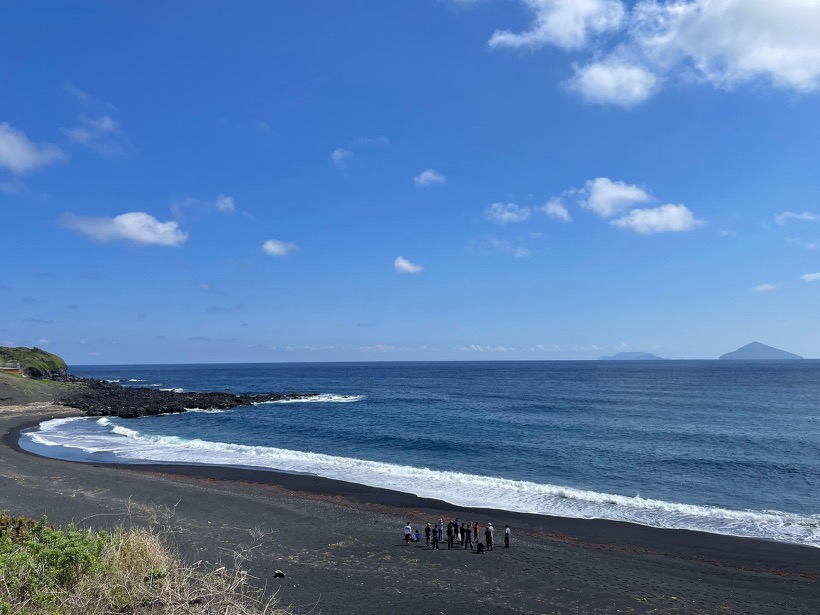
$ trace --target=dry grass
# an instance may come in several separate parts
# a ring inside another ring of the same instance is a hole
[[[0,523],[0,615],[101,615],[124,613],[138,615],[159,614],[290,615],[288,610],[277,607],[276,596],[266,597],[263,590],[253,587],[244,566],[248,552],[237,552],[231,565],[208,566],[200,562],[185,566],[158,532],[138,527],[107,532],[81,532],[72,528],[62,529],[50,527],[45,520],[38,523],[4,516],[5,524]]]

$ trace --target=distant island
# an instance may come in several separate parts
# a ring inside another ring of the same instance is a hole
[[[610,356],[603,356],[599,357],[599,360],[622,360],[626,361],[645,360],[669,360],[651,353],[645,352],[621,352]]]
[[[791,353],[757,342],[752,342],[732,352],[724,354],[719,357],[720,360],[803,360],[802,356]]]

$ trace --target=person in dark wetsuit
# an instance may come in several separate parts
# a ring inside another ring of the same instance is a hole
[[[473,548],[472,529],[468,523],[464,531],[465,535],[464,547],[465,549],[469,546],[472,551]]]
[[[454,534],[454,530],[452,522],[449,522],[446,530],[447,536],[447,541],[448,549],[453,549]]]
[[[426,525],[425,529],[426,545],[429,546],[431,538],[432,531],[429,521]]]
[[[505,525],[504,536],[504,540],[505,548],[508,548],[510,545],[510,535],[511,531],[509,525]]]

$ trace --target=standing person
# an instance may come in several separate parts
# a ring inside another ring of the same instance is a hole
[[[453,540],[454,532],[453,523],[449,522],[446,530],[447,534],[447,539],[448,549],[453,549]]]
[[[479,525],[477,521],[473,521],[473,538],[477,544],[480,540]]]
[[[466,524],[465,535],[465,539],[464,548],[466,549],[468,545],[473,550],[472,530],[469,524]]]
[[[508,548],[510,545],[510,529],[509,525],[505,525],[504,536],[504,540],[505,548]]]
[[[437,528],[438,538],[439,542],[442,541],[443,537],[443,520],[440,518],[438,521]]]
[[[412,530],[409,520],[404,528],[404,535],[406,547],[410,542],[412,538]]]
[[[493,528],[491,523],[488,523],[485,532],[485,537],[487,545],[487,550],[492,552],[493,548]]]
[[[434,549],[438,550],[439,548],[439,536],[438,531],[434,529],[432,532],[432,549]]]
[[[460,529],[460,536],[461,538],[460,543],[462,547],[465,547],[466,542],[467,530],[467,525],[466,523],[462,523]]]
[[[426,545],[428,546],[430,545],[431,535],[432,532],[430,523],[428,522],[426,525],[425,529]]]

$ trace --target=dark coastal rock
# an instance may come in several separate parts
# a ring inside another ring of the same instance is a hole
[[[61,396],[61,402],[65,405],[81,410],[89,416],[115,416],[123,418],[133,418],[170,413],[179,413],[191,408],[214,409],[228,409],[240,406],[281,400],[302,398],[314,394],[282,394],[238,395],[220,392],[179,392],[145,388],[124,387],[119,384],[100,380],[79,378],[83,385]]]

